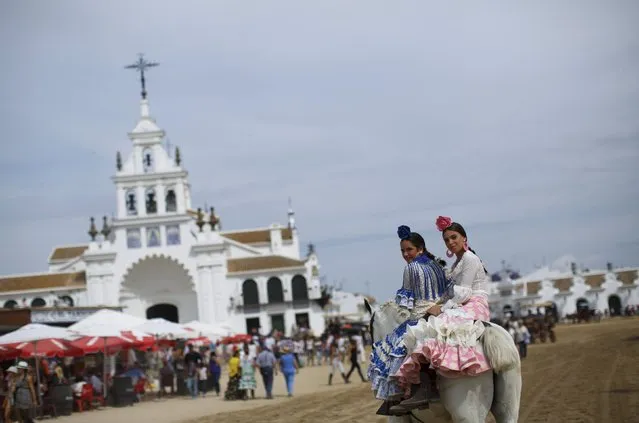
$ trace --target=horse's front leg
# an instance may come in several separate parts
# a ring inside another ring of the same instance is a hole
[[[442,404],[450,414],[454,423],[484,423],[492,405],[493,397],[493,371],[488,371],[476,376],[470,377],[466,376],[455,378],[446,378],[440,376],[439,380],[440,392]]]

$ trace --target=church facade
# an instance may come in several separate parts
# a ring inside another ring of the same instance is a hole
[[[182,166],[179,148],[172,155],[163,144],[165,133],[150,115],[148,99],[143,91],[140,119],[129,135],[133,147],[124,160],[118,151],[113,181],[117,198],[115,217],[110,221],[91,218],[88,244],[55,247],[49,258],[49,272],[38,274],[8,276],[0,279],[0,305],[5,308],[24,307],[58,308],[63,307],[121,306],[126,313],[146,318],[162,317],[179,322],[195,320],[214,325],[224,324],[241,333],[259,327],[265,333],[275,328],[289,334],[293,327],[308,327],[318,334],[324,330],[323,312],[317,301],[321,296],[318,259],[313,247],[302,257],[293,211],[289,205],[287,225],[274,224],[262,228],[233,231],[221,231],[221,222],[214,209],[204,210],[192,208],[188,173]]]

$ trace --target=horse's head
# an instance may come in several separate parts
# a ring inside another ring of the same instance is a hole
[[[371,316],[369,324],[369,329],[373,343],[383,339],[388,334],[394,330],[397,326],[407,320],[410,314],[407,310],[400,308],[395,302],[391,301],[385,303],[375,310],[374,310],[369,302],[365,298],[364,302],[365,308]]]

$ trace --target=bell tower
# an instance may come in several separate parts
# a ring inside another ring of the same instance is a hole
[[[182,168],[182,158],[178,149],[175,150],[175,158],[171,157],[170,145],[167,140],[164,144],[166,133],[158,125],[151,115],[146,84],[145,71],[160,64],[146,61],[141,54],[137,61],[125,68],[135,70],[139,73],[141,86],[140,115],[135,126],[128,134],[132,147],[126,159],[118,151],[116,157],[116,172],[112,179],[116,187],[117,203],[117,212],[112,225],[116,235],[116,239],[120,247],[131,249],[157,247],[167,245],[178,245],[186,235],[188,218],[187,211],[190,207],[190,199],[188,195],[188,172]]]

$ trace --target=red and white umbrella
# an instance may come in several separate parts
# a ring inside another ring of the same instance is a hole
[[[72,345],[82,350],[86,354],[92,354],[100,352],[104,352],[109,355],[112,355],[122,349],[130,348],[134,346],[134,341],[122,335],[118,336],[103,337],[99,336],[83,336],[71,342]]]
[[[43,339],[36,342],[25,342],[18,344],[14,344],[13,347],[18,350],[21,358],[44,357],[76,357],[84,355],[84,352],[67,341],[60,339],[48,338],[50,339]]]
[[[6,346],[0,346],[0,361],[8,360],[12,360],[20,356],[20,351],[12,347]]]

